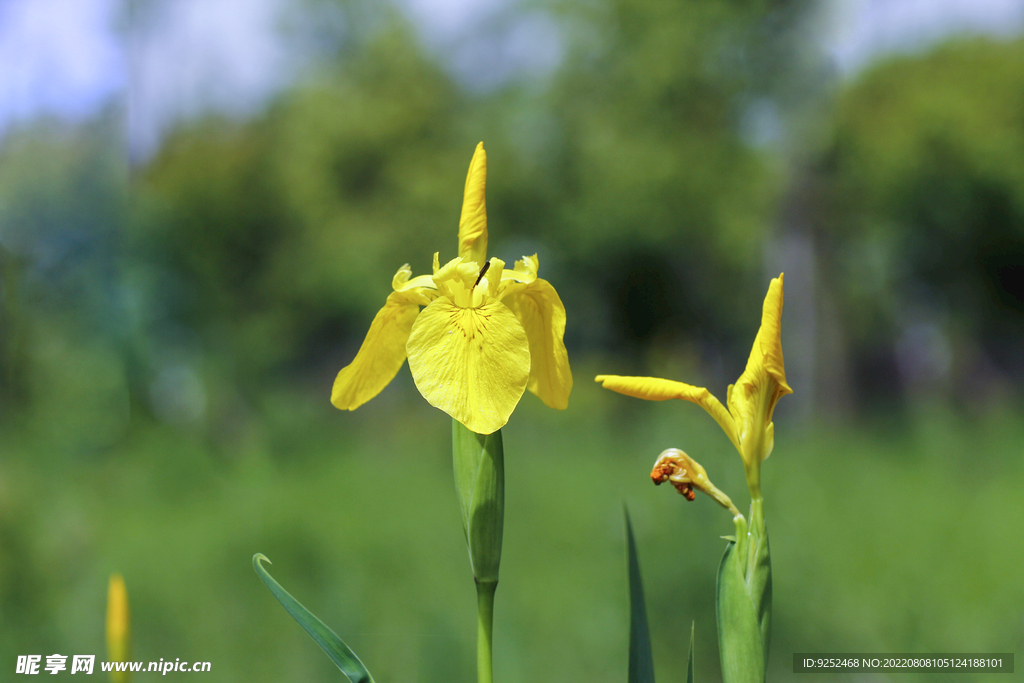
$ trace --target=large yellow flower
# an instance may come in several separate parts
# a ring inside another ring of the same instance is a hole
[[[525,257],[508,270],[499,258],[486,259],[488,237],[485,205],[486,155],[481,142],[477,147],[468,172],[459,227],[459,256],[442,266],[435,252],[433,274],[413,277],[409,265],[404,265],[393,278],[393,291],[374,320],[353,362],[339,372],[332,390],[332,403],[340,409],[354,410],[378,394],[396,375],[406,357],[417,388],[430,404],[446,412],[476,434],[489,434],[504,426],[527,387],[551,408],[566,409],[573,382],[563,339],[566,318],[564,306],[551,283],[537,277],[538,256]]]
[[[623,394],[649,400],[683,399],[700,405],[717,421],[742,456],[752,496],[760,499],[760,463],[770,455],[774,444],[773,410],[778,400],[792,391],[786,381],[781,342],[781,317],[783,305],[783,273],[777,278],[772,280],[763,305],[762,320],[745,369],[735,385],[727,387],[727,408],[706,389],[666,379],[602,375],[595,377],[604,387]]]

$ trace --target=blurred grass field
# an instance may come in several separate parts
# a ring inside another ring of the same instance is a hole
[[[449,420],[420,399],[404,371],[380,398],[354,413],[340,413],[312,392],[264,396],[244,435],[230,446],[152,422],[133,423],[123,441],[106,451],[68,460],[40,446],[60,437],[59,421],[46,434],[3,440],[0,581],[3,614],[0,647],[4,652],[102,653],[106,576],[123,572],[131,595],[135,658],[209,660],[215,681],[337,681],[339,673],[261,585],[249,563],[255,551],[271,557],[273,576],[345,638],[381,681],[470,681],[474,670],[474,597],[451,478]],[[1012,412],[970,419],[924,409],[899,431],[878,421],[859,426],[798,425],[781,402],[775,451],[763,470],[775,583],[771,679],[790,678],[792,651],[1013,652],[1024,639],[1021,526],[1024,515],[1024,420]],[[496,615],[496,675],[501,681],[623,681],[628,623],[622,508],[628,505],[636,527],[660,681],[680,680],[690,621],[697,626],[697,675],[708,682],[719,678],[714,630],[714,575],[731,525],[727,515],[705,498],[689,504],[668,487],[653,488],[647,473],[662,448],[681,446],[705,465],[714,481],[737,501],[745,498],[741,461],[713,422],[698,407],[680,402],[645,403],[602,391],[589,380],[599,367],[579,363],[570,411],[555,413],[527,395],[505,430],[507,468],[506,537]]]

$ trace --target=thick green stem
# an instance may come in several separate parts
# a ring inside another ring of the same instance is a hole
[[[492,635],[494,598],[497,585],[497,582],[477,582],[478,622],[478,634],[477,653],[478,683],[492,683]]]

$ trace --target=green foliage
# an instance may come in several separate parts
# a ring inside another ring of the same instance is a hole
[[[951,43],[925,55],[890,59],[872,68],[843,90],[836,102],[830,142],[815,164],[812,183],[817,197],[810,205],[820,241],[825,285],[834,291],[845,313],[843,334],[864,350],[892,345],[915,316],[935,325],[950,339],[953,376],[957,382],[978,374],[977,358],[1018,380],[1022,375],[1012,342],[1024,331],[1024,129],[1024,112],[1019,95],[1024,86],[1024,41],[990,41],[977,39]]]
[[[764,19],[764,8],[728,2],[674,3],[618,0],[579,23],[579,42],[559,80],[552,113],[563,135],[560,186],[567,231],[575,249],[588,259],[609,246],[639,251],[667,248],[694,265],[704,258],[713,258],[715,266],[727,271],[748,262],[760,246],[770,203],[776,189],[764,159],[742,142],[736,124],[743,111],[737,105],[749,74],[747,65],[732,58],[745,49],[746,29]]]
[[[277,582],[262,565],[262,561],[271,562],[264,555],[257,553],[252,560],[254,569],[262,581],[290,615],[302,627],[352,683],[373,683],[373,679],[360,660],[344,642],[332,630],[300,603]]]

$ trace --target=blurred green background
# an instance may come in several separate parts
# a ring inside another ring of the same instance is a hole
[[[136,659],[207,660],[217,681],[339,681],[343,677],[275,602],[250,568],[255,551],[271,557],[274,577],[346,639],[380,681],[471,681],[475,671],[474,596],[451,475],[449,418],[421,400],[405,368],[381,395],[352,414],[328,404],[333,375],[351,360],[399,265],[428,273],[433,252],[453,257],[465,170],[478,140],[488,147],[490,252],[508,261],[535,252],[569,312],[566,339],[576,383],[567,412],[551,411],[527,394],[505,430],[507,486],[505,551],[496,611],[496,678],[501,681],[624,681],[628,619],[622,507],[628,504],[637,534],[660,681],[682,681],[690,623],[695,620],[698,680],[718,681],[713,583],[730,519],[703,497],[693,504],[647,479],[654,457],[667,446],[684,448],[736,502],[746,501],[741,461],[711,419],[690,403],[644,403],[598,389],[594,374],[650,374],[707,386],[721,398],[744,367],[770,277],[786,271],[783,346],[793,393],[776,410],[776,446],[763,475],[776,581],[770,679],[789,680],[793,652],[1017,652],[1024,641],[1024,457],[1024,40],[959,33],[843,70],[822,45],[828,7],[808,0],[502,2],[461,41],[431,40],[423,19],[442,5],[313,0],[279,4],[282,31],[305,50],[304,65],[257,104],[239,108],[180,105],[177,117],[149,127],[155,39],[174,2],[109,3],[124,77],[88,115],[30,111],[0,131],[0,667],[13,667],[16,654],[102,654],[106,582],[111,571],[125,575],[131,601]],[[242,42],[223,49],[258,55],[266,47]],[[187,65],[197,52],[187,45],[171,56]],[[214,78],[206,96],[232,99]]]

